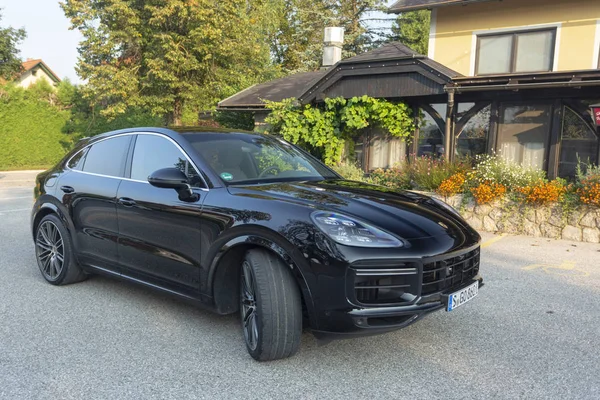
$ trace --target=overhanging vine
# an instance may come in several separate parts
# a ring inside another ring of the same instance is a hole
[[[395,137],[408,138],[414,130],[414,124],[411,108],[404,103],[396,103],[365,96],[348,99],[341,97],[325,99],[324,103],[317,105],[298,105],[297,100],[292,98],[277,102],[267,102],[267,108],[272,111],[265,121],[270,127],[266,130],[270,133],[276,133],[292,143],[318,150],[322,155],[323,161],[329,165],[335,165],[341,161],[345,142],[356,138],[362,129],[372,125],[380,127]]]

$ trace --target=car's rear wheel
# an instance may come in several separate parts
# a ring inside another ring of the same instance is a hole
[[[51,214],[44,217],[40,222],[36,230],[35,239],[35,245],[37,262],[43,277],[50,283],[56,285],[64,285],[77,282],[84,280],[87,276],[81,269],[76,261],[72,251],[73,247],[69,233],[57,216]]]
[[[243,331],[247,349],[251,356],[257,360],[264,361],[279,359],[289,357],[296,353],[299,347],[302,329],[302,309],[300,291],[289,268],[276,255],[264,250],[254,249],[247,252],[241,268],[240,291],[240,306]]]

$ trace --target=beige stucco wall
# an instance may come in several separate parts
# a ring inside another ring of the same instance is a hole
[[[55,85],[54,81],[45,73],[45,71],[40,68],[36,68],[37,71],[35,75],[32,73],[32,69],[26,72],[19,78],[18,83],[21,87],[27,88],[38,80],[40,79],[44,79],[51,85]]]
[[[600,0],[504,0],[471,4],[463,6],[441,7],[432,13],[432,28],[430,42],[430,57],[443,64],[465,75],[474,75],[476,35],[505,30],[515,30],[557,26],[557,41],[554,70],[563,71],[598,68],[598,55],[600,48]]]

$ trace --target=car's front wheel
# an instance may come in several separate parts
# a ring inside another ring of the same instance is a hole
[[[50,283],[56,285],[64,285],[77,282],[84,280],[87,276],[81,269],[77,263],[73,254],[73,247],[69,233],[59,218],[55,215],[49,214],[41,220],[36,230],[35,237],[35,245],[37,262],[43,277]]]
[[[302,309],[300,291],[289,268],[284,264],[279,257],[267,251],[259,249],[254,249],[247,252],[241,268],[240,287],[240,305],[243,333],[248,351],[253,358],[260,361],[274,360],[289,357],[296,353],[299,347],[302,329]]]

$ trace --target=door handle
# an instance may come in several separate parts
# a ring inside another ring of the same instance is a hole
[[[60,188],[64,193],[69,194],[75,192],[74,188],[70,186],[61,186]]]
[[[136,205],[136,203],[133,199],[127,198],[119,198],[118,202],[124,206],[127,207],[132,207]]]

